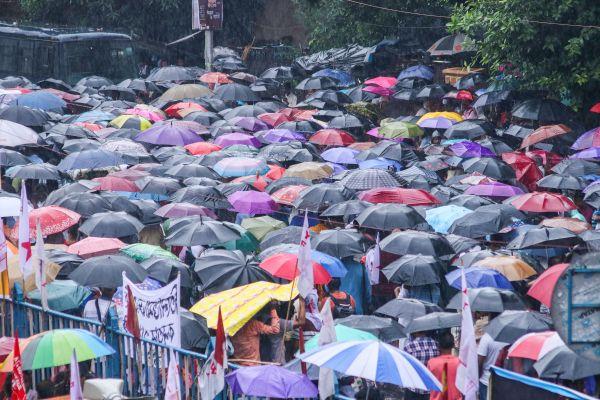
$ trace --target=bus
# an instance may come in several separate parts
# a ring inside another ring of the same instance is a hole
[[[137,76],[137,69],[131,37],[125,34],[96,31],[74,30],[33,27],[25,27],[0,23],[0,76],[16,75],[23,76],[35,81],[51,78],[60,79],[72,85],[76,83],[83,77],[93,75],[100,75],[117,82]]]

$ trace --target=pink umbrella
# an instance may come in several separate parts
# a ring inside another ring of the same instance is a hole
[[[385,77],[381,76],[379,77],[373,78],[368,80],[363,83],[367,85],[377,86],[385,88],[390,88],[395,85],[396,85],[397,81],[397,79],[393,77]]]
[[[246,191],[239,191],[230,195],[227,199],[232,205],[234,210],[240,213],[249,215],[266,214],[270,214],[279,209],[278,205],[266,192]]]
[[[267,124],[258,118],[252,117],[235,117],[228,121],[248,131],[255,132],[268,129],[269,127]]]
[[[394,92],[394,91],[388,88],[379,86],[365,86],[362,90],[362,91],[376,94],[380,96],[384,96],[388,97],[395,93]]]
[[[523,190],[517,187],[505,184],[498,182],[493,182],[491,183],[481,183],[477,185],[471,186],[465,190],[465,194],[482,196],[506,198],[525,193]]]
[[[141,116],[153,122],[161,121],[165,119],[164,118],[163,116],[155,112],[150,111],[145,109],[131,108],[132,109],[127,109],[124,114]]]
[[[211,210],[203,206],[200,206],[189,203],[168,203],[155,211],[154,214],[165,218],[178,218],[191,216],[195,215],[204,216],[215,219],[218,219],[217,215]]]

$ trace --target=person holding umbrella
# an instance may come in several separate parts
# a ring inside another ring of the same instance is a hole
[[[260,334],[269,335],[278,334],[280,330],[280,319],[276,310],[276,303],[271,301],[269,313],[271,318],[269,326],[257,319],[256,316],[247,323],[231,338],[232,343],[234,347],[234,352],[233,359],[239,364],[245,366],[250,366],[260,364],[261,360],[260,355]]]

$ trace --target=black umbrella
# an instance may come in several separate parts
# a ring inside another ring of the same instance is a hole
[[[600,230],[588,230],[583,232],[579,235],[581,239],[585,242],[587,249],[591,251],[600,251]]]
[[[573,381],[600,374],[600,362],[594,361],[579,355],[565,345],[552,350],[546,354],[532,365],[540,378],[553,379],[561,379]]]
[[[285,143],[276,143],[265,146],[259,152],[259,156],[267,160],[274,160],[282,163],[287,162],[296,162],[294,163],[313,161],[314,157],[309,150],[305,148],[298,142],[289,142]]]
[[[511,136],[519,139],[523,139],[531,134],[534,130],[534,129],[518,125],[512,124],[503,132],[503,136]]]
[[[577,176],[592,175],[600,175],[600,165],[594,162],[586,160],[578,159],[564,159],[559,163],[554,166],[551,170],[555,173],[565,175]]]
[[[147,276],[146,271],[137,263],[129,257],[120,255],[107,255],[89,258],[85,261],[74,271],[69,275],[69,279],[74,281],[83,286],[90,287],[112,288],[115,289],[123,285],[123,271],[133,283],[141,283]]]
[[[112,211],[111,205],[107,199],[97,194],[85,192],[75,192],[59,196],[49,196],[45,204],[52,204],[69,209],[78,213],[84,217],[89,217],[97,213]],[[64,190],[64,187],[52,193]]]
[[[387,278],[389,282],[400,284],[405,284],[409,286],[418,286],[434,284],[439,284],[440,280],[440,275],[445,269],[441,262],[432,256],[416,255],[410,254],[401,257],[389,264],[381,270]]]
[[[537,182],[537,185],[540,187],[553,189],[568,190],[581,190],[587,185],[580,177],[569,175],[551,174],[544,177]]]
[[[63,81],[58,79],[51,78],[47,78],[36,83],[41,88],[50,88],[66,92],[73,92],[73,88],[70,85]]]
[[[267,113],[268,111],[261,107],[255,104],[256,105],[245,105],[233,108],[234,109],[228,109],[218,112],[225,120],[229,120],[236,117],[257,117],[261,114]],[[241,130],[237,126],[237,131]]]
[[[206,319],[185,309],[180,309],[181,337],[181,345],[183,349],[202,353],[203,351],[208,345],[210,341],[210,333],[208,329]]]
[[[449,139],[469,139],[469,140],[494,133],[494,126],[486,120],[466,120],[456,123],[444,131],[444,136]]]
[[[502,161],[491,157],[484,157],[482,158],[472,158],[463,162],[462,166],[465,172],[470,173],[478,172],[483,175],[499,180],[507,180],[515,178],[515,172],[509,165]]]
[[[375,188],[392,187],[400,187],[401,183],[394,174],[386,170],[378,169],[359,169],[350,172],[339,182],[348,189],[357,190],[367,190]]]
[[[292,121],[284,122],[276,126],[277,129],[286,129],[305,134],[311,134],[323,128],[320,125],[314,121],[306,120],[302,120],[300,121]]]
[[[473,210],[477,209],[482,206],[493,205],[494,203],[492,200],[482,197],[474,195],[469,195],[465,194],[461,195],[451,198],[447,203],[449,205],[455,205],[468,208]]]
[[[23,125],[34,128],[38,128],[43,127],[50,118],[48,114],[44,111],[23,106],[13,105],[5,108],[0,111],[0,119],[8,120]]]
[[[164,284],[171,282],[179,274],[181,281],[181,286],[187,288],[192,288],[194,285],[190,268],[184,263],[176,259],[159,257],[151,257],[141,262],[140,265],[147,271],[148,276]]]
[[[265,70],[259,77],[265,79],[273,79],[286,81],[287,80],[291,80],[294,78],[292,72],[291,67],[285,66],[280,66],[276,67],[272,67]]]
[[[337,84],[334,80],[328,77],[310,77],[301,81],[295,88],[297,90],[301,90],[305,91],[335,88]]]
[[[176,66],[167,66],[165,67],[157,68],[151,71],[146,80],[152,82],[168,82],[166,81],[174,82],[193,81],[195,77],[190,70],[184,67]]]
[[[168,169],[165,174],[172,177],[182,179],[190,177],[205,177],[213,179],[218,179],[219,175],[209,168],[205,166],[196,164],[179,164],[181,165],[176,165]]]
[[[552,319],[548,316],[537,312],[529,311],[505,311],[491,320],[484,332],[497,342],[512,343],[524,335],[530,333],[547,331],[552,329]]]
[[[361,212],[355,219],[361,227],[374,229],[391,231],[394,229],[412,229],[418,227],[423,227],[428,226],[423,216],[413,208],[409,206],[401,204],[378,204],[370,207]]]
[[[54,204],[59,205],[56,203],[69,195],[75,193],[82,193],[87,192],[93,189],[98,186],[97,182],[86,180],[79,180],[79,181],[63,186],[56,190],[50,193],[46,199],[44,205],[50,205]]]
[[[515,105],[511,112],[512,117],[527,120],[541,121],[545,123],[558,122],[565,122],[573,118],[574,114],[573,111],[559,101],[552,99],[539,99],[534,99],[526,100]]]
[[[486,287],[487,288],[473,288],[468,290],[468,294],[471,310],[475,311],[499,313],[508,310],[525,310],[526,308],[521,299],[512,291]],[[462,309],[462,293],[457,293],[450,301],[447,306],[448,309],[458,310]]]
[[[247,86],[241,84],[235,83],[231,83],[218,86],[215,90],[214,97],[220,99],[224,101],[234,101],[255,102],[261,99]]]
[[[314,212],[319,212],[329,207],[330,205],[342,202],[350,199],[354,196],[352,192],[347,189],[343,186],[335,183],[322,183],[313,185],[301,191],[294,203],[294,207],[299,210],[306,210]]]
[[[62,123],[58,123],[48,130],[43,133],[47,135],[56,134],[62,136],[73,138],[96,138],[96,135],[91,131],[83,127],[75,125]]]
[[[494,152],[495,154],[500,155],[504,153],[511,152],[514,150],[511,147],[501,140],[487,138],[482,140],[476,140],[480,145]]]
[[[464,252],[480,244],[480,241],[474,239],[452,234],[447,234],[445,236],[454,251],[455,254],[459,254]]]
[[[215,187],[223,196],[227,197],[238,191],[250,191],[257,190],[252,185],[246,182],[231,182],[227,183],[220,183]]]
[[[410,150],[401,143],[393,142],[391,141],[383,140],[374,146],[367,150],[360,153],[356,156],[356,159],[361,160],[368,160],[380,157],[397,161],[402,161],[405,157],[405,153]]]
[[[367,202],[359,200],[349,200],[338,203],[334,204],[329,207],[320,214],[323,217],[342,217],[343,221],[347,223],[352,220],[363,211],[374,204]]]
[[[101,87],[114,84],[113,82],[107,78],[101,76],[94,75],[88,76],[82,78],[77,82],[76,86],[83,86],[98,89]]]
[[[246,70],[246,68],[242,61],[237,57],[233,57],[230,56],[226,57],[218,58],[213,62],[213,66],[216,71],[230,71],[228,72],[237,71],[242,71]]]
[[[449,312],[433,312],[428,314],[410,320],[410,321],[406,328],[407,333],[421,332],[432,331],[457,327],[461,326],[462,319],[460,314]]]
[[[537,227],[520,232],[505,248],[512,250],[536,247],[551,247],[556,245],[563,246],[570,246],[580,241],[579,237],[574,233],[564,228],[558,227],[545,227]]]
[[[426,86],[419,90],[416,95],[416,99],[441,99],[445,95],[447,91],[442,85],[436,84],[432,84]]]
[[[335,229],[331,230],[322,230],[319,234],[312,237],[311,242],[314,249],[338,258],[343,258],[357,255],[361,255],[365,253],[365,247],[362,234],[353,229]]]
[[[398,100],[403,101],[407,101],[412,102],[417,100],[417,93],[421,90],[415,89],[409,89],[405,88],[401,90],[400,90],[392,95],[392,98]]]
[[[354,102],[360,102],[362,101],[369,102],[374,99],[378,97],[375,93],[367,92],[363,91],[364,86],[362,84],[351,89],[347,92],[347,94],[353,101]]]
[[[204,246],[223,243],[239,239],[240,234],[221,222],[201,219],[190,223],[178,229],[169,229],[169,236],[165,238],[165,243],[170,246]]]
[[[102,237],[117,238],[131,236],[136,236],[143,229],[144,225],[136,218],[122,211],[120,212],[107,212],[97,213],[93,215],[80,226],[79,230],[87,236]]]
[[[510,96],[510,91],[504,90],[500,90],[498,91],[491,91],[483,94],[479,97],[477,99],[472,105],[472,107],[476,108],[489,106],[497,104],[504,102],[508,100]]]
[[[426,232],[406,230],[408,231],[395,232],[380,241],[380,247],[383,251],[398,255],[417,254],[433,256],[434,257],[443,259],[455,254],[448,241],[442,236]]]
[[[443,310],[436,304],[415,299],[405,298],[398,298],[389,301],[375,311],[375,313],[391,317],[395,319],[404,326],[408,325],[414,318],[418,318],[433,312],[439,312]]]
[[[13,178],[36,180],[58,180],[62,179],[62,174],[56,166],[46,163],[42,163],[40,164],[30,164],[15,166],[11,170],[7,171],[6,176]]]
[[[193,185],[178,190],[172,195],[170,200],[173,202],[184,202],[207,207],[213,209],[227,209],[231,206],[221,192],[214,187],[206,186]]]
[[[459,90],[471,90],[475,89],[480,86],[487,83],[488,77],[481,73],[471,73],[462,77],[458,80],[454,86]]]
[[[345,114],[338,117],[333,118],[328,124],[328,128],[341,129],[352,129],[354,128],[359,129],[363,129],[364,127],[369,125],[369,123],[364,121],[359,117],[355,115],[351,114]]]
[[[385,342],[389,342],[400,339],[406,336],[403,327],[396,321],[390,318],[386,318],[369,315],[351,315],[351,316],[333,321],[338,325],[343,325],[347,327],[358,329],[368,332],[376,336],[381,340]]]
[[[148,225],[157,224],[162,222],[162,220],[159,216],[154,214],[158,209],[160,205],[152,200],[137,199],[139,200],[130,200],[131,203],[137,207],[138,207],[141,212],[140,220],[144,225]]]
[[[186,115],[183,120],[196,122],[206,126],[210,125],[215,122],[220,120],[223,118],[218,114],[213,112],[205,111],[195,111],[197,112],[192,112]]]
[[[511,219],[500,212],[484,211],[475,211],[459,218],[454,221],[448,230],[449,233],[463,236],[471,238],[482,238],[488,235],[496,234],[501,230],[512,223]]]
[[[507,204],[501,203],[503,204],[495,204],[483,205],[476,208],[475,207],[475,211],[480,212],[487,212],[500,213],[509,218],[513,218],[517,219],[522,220],[526,219],[526,215],[521,211],[517,209],[511,204]]]
[[[71,153],[80,152],[86,150],[95,150],[99,148],[101,144],[99,142],[92,139],[72,139],[68,140],[65,140],[61,150],[66,153]]]
[[[134,90],[132,89],[115,85],[102,86],[104,87],[99,89],[99,93],[115,100],[135,101],[137,96]]]
[[[273,246],[281,244],[299,244],[301,240],[302,228],[303,227],[290,225],[284,228],[269,232],[262,240],[260,244],[260,249],[265,250]]]
[[[229,289],[260,281],[273,281],[273,277],[260,267],[257,262],[250,257],[245,256],[240,250],[207,250],[197,258],[194,265],[194,269],[200,281],[199,289],[206,294],[220,292]]]
[[[394,90],[409,89],[419,89],[425,86],[432,81],[422,78],[414,77],[412,78],[408,78],[400,79],[393,87]]]
[[[4,148],[0,148],[0,166],[10,167],[13,166],[29,164],[30,160],[27,157],[16,151]]]
[[[137,205],[127,198],[111,192],[101,192],[100,195],[103,198],[110,204],[110,210],[117,212],[124,212],[138,219],[142,219],[142,211]]]
[[[441,185],[433,187],[429,192],[443,203],[446,204],[450,201],[450,199],[460,195],[461,192],[455,188]]]
[[[138,78],[134,79],[125,79],[116,86],[129,89],[140,92],[148,92],[159,93],[162,91],[153,82]]]
[[[57,276],[57,279],[65,280],[68,279],[68,275],[76,269],[84,260],[80,256],[57,249],[45,249],[45,255],[48,261],[58,264],[61,268]]]

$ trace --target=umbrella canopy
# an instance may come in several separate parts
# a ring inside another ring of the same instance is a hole
[[[245,214],[251,215],[264,214],[270,214],[276,211],[279,207],[271,197],[267,193],[250,191],[251,192],[239,191],[228,196],[228,200],[232,205],[235,211]]]
[[[564,346],[564,343],[557,332],[553,331],[546,331],[542,332],[535,332],[526,334],[516,340],[508,350],[508,357],[515,358],[526,358],[536,361],[543,357],[551,351],[559,347]]]
[[[488,177],[496,179],[501,181],[510,179],[515,177],[515,172],[509,165],[502,161],[494,158],[488,157],[481,158],[476,156],[475,158],[471,158],[463,162],[462,166],[465,172],[470,173],[479,173]]]
[[[527,293],[529,296],[536,299],[548,307],[551,307],[552,297],[553,291],[556,284],[564,272],[569,268],[569,264],[564,263],[562,264],[557,264],[548,268],[532,283]]]
[[[28,180],[53,180],[57,181],[62,179],[62,175],[59,169],[54,165],[46,163],[42,163],[40,164],[31,164],[14,166],[6,170],[6,176],[13,178],[18,178]]]
[[[492,256],[476,262],[475,266],[490,268],[500,272],[511,281],[517,281],[526,279],[538,273],[528,264],[521,259],[515,256],[509,256],[501,255],[499,256]]]
[[[445,312],[434,312],[412,319],[405,330],[409,333],[432,331],[457,327],[461,326],[461,315],[457,313]]]
[[[81,169],[100,169],[117,166],[120,164],[124,164],[123,158],[114,152],[101,149],[93,149],[91,150],[85,150],[72,153],[63,158],[58,165],[58,169],[62,171],[71,171]]]
[[[172,246],[202,246],[224,243],[233,240],[241,238],[238,232],[221,222],[208,220],[203,220],[200,216],[200,219],[186,224],[178,228],[169,229],[169,234],[165,239],[166,244]]]
[[[294,207],[300,210],[305,210],[317,212],[329,207],[330,205],[342,202],[348,200],[354,195],[343,186],[338,184],[331,184],[325,183],[323,184],[318,184],[307,187],[300,192],[298,198],[293,202]]]
[[[7,147],[14,147],[29,144],[35,144],[38,142],[39,138],[38,134],[27,126],[8,120],[1,119],[0,122],[0,145]]]
[[[366,227],[375,229],[379,229],[391,231],[395,229],[412,229],[421,226],[427,226],[425,219],[413,208],[409,206],[401,204],[379,204],[368,207],[357,216],[356,220],[361,227]]]
[[[474,311],[500,313],[506,310],[524,310],[525,306],[520,298],[515,293],[511,291],[492,288],[477,288],[468,290],[468,295],[471,308]],[[462,293],[457,293],[448,303],[447,308],[457,310],[462,309]]]
[[[336,342],[299,355],[303,361],[323,367],[329,368],[347,375],[361,377],[372,381],[391,384],[414,389],[429,390],[441,390],[442,386],[430,371],[414,357],[395,347],[379,341],[349,341],[345,342]]]
[[[501,289],[512,290],[514,289],[512,285],[508,279],[498,271],[486,268],[478,267],[464,268],[464,271],[468,288],[478,288],[489,287]],[[462,290],[461,277],[461,269],[458,269],[446,274],[446,280],[451,286],[459,290]]]
[[[66,208],[75,212],[86,218],[98,213],[105,212],[112,210],[111,204],[104,198],[97,194],[84,192],[75,192],[61,196],[56,196],[57,200],[53,201],[54,205]],[[52,200],[49,195],[47,201]]]
[[[362,235],[357,231],[353,229],[336,229],[320,231],[318,235],[312,237],[311,242],[314,249],[325,253],[335,257],[340,258],[363,254],[365,252],[365,248]],[[298,239],[295,243],[299,243]]]
[[[113,238],[92,237],[90,236],[70,245],[67,249],[68,253],[75,254],[85,259],[97,256],[115,254],[122,248],[127,245],[119,239]]]
[[[179,275],[181,282],[181,286],[185,288],[191,288],[194,286],[194,282],[192,278],[192,274],[189,267],[176,258],[170,257],[164,257],[161,252],[141,261],[140,265],[145,269],[149,277],[154,279],[164,284],[168,284]],[[123,252],[127,254],[124,250]]]
[[[546,247],[571,245],[579,242],[580,240],[576,233],[561,227],[551,227],[541,226],[520,232],[506,247],[511,250],[538,247]]]
[[[158,123],[142,132],[138,134],[135,138],[136,141],[157,145],[176,146],[183,146],[202,141],[199,135],[194,131],[181,125],[166,121],[168,122]]]
[[[473,212],[471,209],[451,204],[439,207],[427,209],[425,218],[427,223],[438,233],[447,234],[450,228],[456,220],[464,216]]]
[[[381,241],[380,246],[383,251],[398,255],[417,254],[427,255],[439,258],[446,258],[454,253],[450,244],[444,237],[431,233],[418,231],[406,230],[407,231],[394,232]]]
[[[355,142],[355,138],[347,132],[340,129],[321,129],[309,138],[309,142],[320,145],[325,146],[346,146],[351,144]]]
[[[150,258],[154,257],[158,257],[177,260],[177,256],[174,254],[158,246],[144,243],[135,243],[133,244],[125,246],[120,249],[120,252],[132,258],[137,262],[141,262]]]
[[[433,284],[438,284],[440,281],[439,275],[446,269],[438,260],[431,256],[417,255],[404,255],[386,266],[381,270],[390,282],[412,286],[417,286]]]
[[[273,365],[264,365],[260,366],[242,367],[228,374],[225,378],[234,395],[241,395],[289,399],[296,398],[313,398],[318,397],[318,389],[310,380],[306,375],[290,371],[282,367]]]
[[[380,203],[396,203],[405,204],[411,206],[423,206],[441,204],[441,202],[437,198],[426,191],[421,189],[389,188],[376,188],[361,192],[358,196],[360,200],[366,201],[377,204]]]
[[[96,213],[93,215],[80,226],[79,231],[88,236],[102,237],[117,238],[137,235],[142,230],[144,226],[138,219],[124,212],[121,211],[117,212],[108,212]]]
[[[550,351],[538,360],[533,366],[538,375],[542,378],[555,379],[576,380],[599,374],[600,372],[600,362],[592,361],[582,356],[580,356],[566,346],[560,346]]]
[[[225,101],[234,101],[253,102],[257,102],[261,100],[248,86],[236,83],[231,83],[218,86],[215,90],[214,95],[215,98]]]
[[[515,105],[511,111],[513,117],[521,119],[537,121],[542,121],[547,123],[560,122],[571,119],[573,112],[567,107],[558,101],[553,99],[539,99],[534,99],[526,100]]]
[[[341,342],[355,340],[377,340],[376,336],[368,332],[358,329],[348,327],[341,324],[338,324],[334,327],[336,335],[336,341]],[[318,333],[305,343],[305,351],[309,351],[315,349],[320,346],[318,344],[320,333]]]
[[[531,212],[564,212],[576,209],[575,204],[566,196],[560,194],[545,192],[530,192],[532,193],[523,194],[509,200],[509,204],[511,204],[519,210]]]
[[[376,169],[360,169],[349,173],[339,182],[348,189],[359,190],[367,190],[375,188],[396,187],[400,187],[400,182],[393,174],[386,170]]]
[[[93,293],[88,289],[83,287],[70,280],[56,280],[46,284],[47,293],[48,307],[53,310],[61,312],[79,309],[90,296]],[[29,292],[27,296],[37,304],[41,304],[41,294],[39,289]]]
[[[285,279],[290,281],[299,276],[300,272],[298,265],[298,257],[296,254],[284,253],[278,253],[264,259],[260,264],[260,267],[274,276],[280,278]],[[331,276],[327,270],[320,264],[313,261],[312,263],[314,282],[316,284],[328,284],[331,280]]]
[[[375,310],[375,313],[391,317],[398,320],[399,323],[405,326],[409,324],[414,318],[421,317],[434,312],[439,312],[443,310],[438,305],[424,301],[408,298],[398,298],[389,301],[382,306]]]
[[[558,125],[551,125],[543,126],[535,130],[524,139],[521,144],[521,148],[524,148],[540,142],[548,140],[555,137],[563,135],[572,131],[567,125],[560,124]]]
[[[499,212],[485,211],[474,211],[454,220],[447,232],[471,238],[481,238],[498,232],[513,222],[508,216]]]
[[[29,216],[29,225],[32,238],[35,236],[35,231],[37,223],[39,222],[42,231],[42,235],[46,236],[62,232],[79,222],[81,216],[79,214],[68,209],[57,206],[44,206],[30,211]]]
[[[537,181],[537,186],[544,188],[566,190],[582,190],[585,186],[585,182],[581,178],[577,176],[556,174],[550,174]]]
[[[541,332],[549,330],[552,326],[552,320],[549,316],[531,311],[505,311],[491,320],[489,324],[486,328],[486,333],[496,341],[508,343],[512,343],[524,335],[533,332]]]
[[[116,288],[122,285],[122,275],[124,271],[127,277],[134,283],[141,283],[147,276],[146,271],[137,263],[129,257],[120,255],[107,255],[103,256],[92,257],[86,260],[69,275],[69,278],[81,285],[89,287]]]

